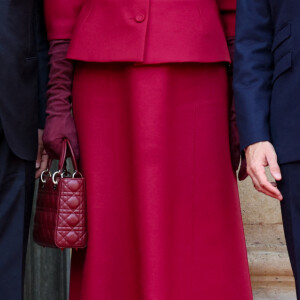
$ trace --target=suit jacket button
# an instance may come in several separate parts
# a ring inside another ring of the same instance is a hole
[[[137,14],[135,18],[136,22],[140,23],[144,21],[145,20],[145,16],[143,14],[139,14],[138,16]]]

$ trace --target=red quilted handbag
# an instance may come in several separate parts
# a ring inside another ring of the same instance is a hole
[[[50,171],[51,161],[47,169],[42,173],[39,184],[37,204],[34,225],[33,235],[35,242],[44,247],[61,248],[85,248],[87,244],[86,207],[85,190],[85,181],[78,169],[75,157],[69,141],[66,138],[63,143],[63,148],[59,164],[59,170],[52,175]],[[68,147],[70,152],[74,170],[75,170],[72,176],[65,168]]]

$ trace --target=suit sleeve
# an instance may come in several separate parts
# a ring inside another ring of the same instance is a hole
[[[235,35],[235,28],[236,8],[236,0],[217,0],[217,4],[218,4],[222,19],[225,33],[227,38],[228,37],[234,37]]]
[[[48,38],[48,40],[63,39],[71,39],[72,34],[75,23],[78,15],[80,11],[84,0],[44,0],[45,10],[45,15]]]
[[[35,15],[35,37],[37,50],[38,66],[38,93],[39,111],[38,126],[41,130],[44,128],[46,116],[46,100],[47,102],[46,96],[48,80],[48,49],[49,49],[46,32],[43,9],[43,0],[37,0]]]
[[[271,17],[271,13],[268,0],[237,0],[237,7],[236,43],[235,54],[234,79],[234,86],[237,116],[241,142],[241,149],[245,149],[249,145],[262,141],[270,141],[269,118],[270,105],[272,85],[273,61],[271,51],[273,36]]]

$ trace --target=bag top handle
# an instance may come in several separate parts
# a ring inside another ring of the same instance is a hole
[[[79,172],[78,169],[77,162],[74,153],[73,149],[70,142],[67,138],[64,138],[62,148],[62,150],[59,162],[59,168],[60,172],[62,170],[66,160],[67,154],[68,148],[70,153],[72,162],[75,172]]]

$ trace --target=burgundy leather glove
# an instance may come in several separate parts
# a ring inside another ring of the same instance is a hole
[[[247,170],[246,159],[243,157],[241,158],[239,133],[237,125],[235,105],[234,96],[232,87],[233,79],[233,65],[231,64],[229,71],[229,108],[230,144],[231,158],[232,162],[232,166],[235,172],[239,169],[238,176],[239,180],[243,180],[247,178],[248,174],[247,175]],[[232,62],[234,61],[234,44],[236,38],[232,37],[227,39],[227,41]],[[240,170],[239,168],[240,165]]]
[[[64,138],[68,138],[72,146],[74,152],[77,159],[79,158],[79,151],[76,130],[71,110],[72,109],[71,102],[71,98],[73,75],[73,63],[65,58],[69,47],[69,40],[52,40],[50,44],[49,54],[50,58],[50,70],[47,97],[48,97],[47,104],[47,111],[46,109],[47,116],[43,138],[44,146],[50,158],[59,159],[62,149],[62,143]]]

